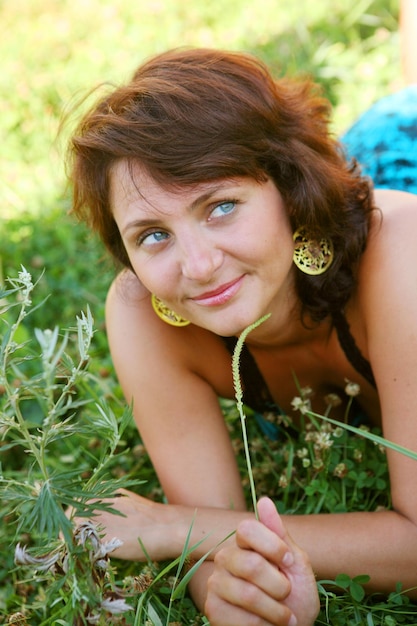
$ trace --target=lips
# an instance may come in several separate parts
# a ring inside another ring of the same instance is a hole
[[[239,278],[224,284],[215,289],[191,298],[193,301],[204,306],[218,306],[224,304],[230,300],[239,290],[244,277],[245,276],[240,276]]]

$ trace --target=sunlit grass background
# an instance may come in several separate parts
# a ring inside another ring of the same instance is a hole
[[[45,305],[28,317],[21,339],[29,338],[34,327],[73,326],[75,315],[89,303],[96,322],[97,331],[91,368],[120,397],[111,367],[103,325],[103,302],[114,271],[110,262],[104,260],[101,245],[80,225],[76,225],[70,215],[70,193],[66,186],[64,167],[65,144],[70,125],[59,133],[62,120],[93,87],[104,82],[119,83],[127,79],[142,59],[166,49],[181,46],[208,46],[252,52],[266,61],[276,75],[308,74],[320,83],[334,107],[333,130],[338,135],[374,101],[402,86],[397,0],[227,0],[114,0],[0,0],[0,277],[15,276],[22,263],[38,280],[37,300],[50,296]],[[3,527],[0,531],[0,623],[7,618],[1,613],[6,605],[17,606],[20,600],[10,599],[13,529]],[[258,481],[270,476],[264,490],[281,479],[265,458],[266,444],[260,440],[254,448]],[[326,500],[330,511],[337,498],[328,496],[333,490],[322,473],[316,492],[311,482],[307,511],[314,510]],[[148,490],[158,494],[158,487],[147,460],[127,453],[122,468],[113,471],[137,471],[151,481]],[[385,467],[372,453],[362,474],[363,488],[374,487],[376,478],[385,480]],[[24,455],[13,453],[2,457],[2,463],[25,476],[27,468]],[[380,610],[378,620],[367,617],[367,624],[411,624],[411,620],[387,621],[390,611]],[[284,490],[284,505],[290,507],[291,497],[300,502],[306,497]],[[85,463],[81,448],[75,445],[77,463]],[[141,447],[132,428],[129,445]],[[364,491],[362,508],[374,506]],[[340,624],[359,624],[353,619],[340,617]],[[274,458],[285,464],[285,454],[279,451]],[[352,602],[350,597],[344,606],[350,610]],[[61,456],[53,460],[58,468]],[[352,478],[357,487],[359,479]]]

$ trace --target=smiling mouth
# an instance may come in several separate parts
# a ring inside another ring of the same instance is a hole
[[[227,302],[238,292],[243,281],[244,276],[240,276],[239,278],[221,286],[214,290],[208,291],[190,299],[195,302],[204,306],[218,306]]]

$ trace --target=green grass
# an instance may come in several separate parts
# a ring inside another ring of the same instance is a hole
[[[102,477],[111,481],[141,480],[140,493],[159,499],[162,492],[135,428],[126,415],[123,399],[111,366],[104,329],[104,296],[115,272],[97,240],[71,218],[63,165],[65,134],[56,138],[62,117],[93,86],[104,81],[119,82],[127,78],[141,60],[164,49],[183,45],[212,46],[250,51],[264,58],[277,75],[307,73],[319,82],[334,106],[334,131],[339,133],[377,98],[401,86],[396,1],[392,0],[301,0],[294,2],[231,0],[208,0],[204,2],[105,0],[1,0],[0,5],[2,71],[0,75],[0,133],[2,145],[0,171],[0,277],[16,276],[23,263],[37,282],[33,298],[35,305],[45,302],[19,323],[15,341],[22,345],[6,364],[9,393],[0,384],[0,415],[10,415],[12,389],[19,389],[22,414],[29,427],[29,437],[38,437],[48,399],[52,406],[65,379],[62,368],[78,361],[76,316],[89,305],[96,322],[88,371],[81,371],[72,391],[79,402],[67,437],[48,440],[45,425],[41,428],[45,442],[43,469],[25,452],[26,446],[2,424],[3,444],[0,449],[1,475],[1,515],[5,522],[0,526],[0,623],[6,623],[10,615],[23,611],[30,625],[76,623],[86,606],[75,601],[79,590],[66,576],[37,575],[13,565],[14,546],[18,540],[41,552],[49,548],[54,527],[45,526],[48,509],[34,517],[38,485],[51,479],[51,492],[42,491],[47,508],[63,501],[63,483],[71,493],[84,494],[97,466],[110,449],[104,445],[124,427]],[[364,439],[319,423],[294,438],[275,442],[265,439],[248,411],[248,425],[255,482],[258,493],[271,493],[280,511],[299,513],[367,510],[390,505],[385,451]],[[131,591],[132,612],[123,623],[144,626],[147,619],[154,623],[205,624],[183,591],[171,600],[179,564],[139,565],[114,561],[113,582]],[[417,624],[417,609],[399,590],[388,598],[363,595],[364,577],[353,581],[342,576],[321,592],[322,610],[317,623],[345,626],[352,624],[382,625]],[[62,337],[68,329],[67,361],[58,360],[59,383],[48,382],[34,328],[50,329],[58,325]],[[244,483],[248,482],[239,418],[234,403],[224,402],[224,412],[239,459]],[[6,337],[20,305],[3,307],[0,337]],[[107,579],[98,590],[81,587],[92,603],[112,581]],[[315,438],[324,431],[332,445],[317,449]],[[75,554],[73,563],[85,565],[89,550]],[[16,483],[21,483],[26,500],[18,498]],[[105,397],[101,412],[95,402]],[[62,415],[53,417],[59,425]]]

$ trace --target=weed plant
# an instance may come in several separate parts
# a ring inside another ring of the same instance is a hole
[[[77,316],[75,326],[67,330],[35,328],[32,335],[23,325],[31,315],[45,307],[49,301],[32,302],[34,286],[31,275],[24,269],[7,281],[1,289],[0,410],[1,446],[0,503],[3,522],[0,532],[0,623],[45,625],[50,624],[122,624],[140,626],[208,624],[186,594],[186,583],[199,563],[190,566],[189,557],[193,547],[186,542],[182,555],[172,563],[128,563],[109,558],[119,539],[104,542],[91,516],[92,508],[109,508],[106,499],[124,486],[155,499],[163,498],[156,476],[112,377],[94,374],[90,354],[94,336],[93,319],[89,308]],[[331,423],[310,412],[310,390],[302,389],[293,404],[300,410],[304,421],[297,429],[286,416],[278,424],[269,416],[257,416],[238,402],[220,400],[240,466],[250,508],[254,501],[253,489],[272,497],[281,513],[305,514],[359,510],[370,511],[391,506],[385,449],[377,431],[361,428],[352,434],[340,423]],[[374,625],[417,624],[417,606],[410,601],[400,583],[388,597],[367,596],[364,588],[369,579],[366,572],[352,579],[341,571],[334,581],[318,581],[322,610],[316,624],[340,625],[359,624]],[[357,388],[347,385],[346,391],[353,403]],[[330,395],[328,416],[339,399]],[[245,435],[242,439],[242,410],[245,414]]]

